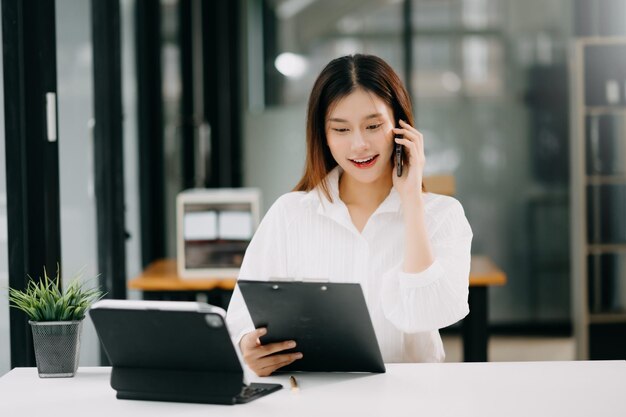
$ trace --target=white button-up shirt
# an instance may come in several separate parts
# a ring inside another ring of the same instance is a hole
[[[346,206],[339,197],[338,184],[340,169],[336,167],[327,177],[332,203],[317,189],[307,192],[291,192],[280,197],[267,212],[247,249],[240,272],[239,279],[256,280],[269,280],[276,277],[299,279],[325,279],[331,282],[361,283],[362,288],[385,363],[400,362],[441,362],[446,357],[438,330],[462,319],[468,312],[468,289],[472,232],[460,203],[455,198],[429,193],[423,194],[426,225],[435,260],[431,266],[419,273],[406,273],[402,271],[404,253],[405,231],[400,197],[394,188],[369,219],[361,233],[355,227]],[[236,286],[228,309],[227,321],[233,340],[238,349],[241,336],[255,329],[240,291]]]

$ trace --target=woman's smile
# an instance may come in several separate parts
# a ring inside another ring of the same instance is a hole
[[[352,164],[358,168],[362,169],[366,169],[371,167],[374,166],[378,159],[379,155],[377,154],[375,155],[363,158],[349,159]]]

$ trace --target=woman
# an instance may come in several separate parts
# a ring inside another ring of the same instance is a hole
[[[325,278],[332,282],[359,282],[362,287],[385,362],[441,362],[445,356],[438,330],[462,319],[469,311],[467,301],[472,232],[460,204],[453,198],[425,192],[422,181],[425,161],[422,135],[414,128],[410,99],[397,74],[379,57],[355,54],[330,61],[317,78],[308,103],[307,132],[307,155],[305,173],[294,191],[279,198],[268,211],[247,250],[240,272],[240,279],[268,280],[273,277],[310,278]],[[258,376],[265,376],[301,358],[302,353],[280,353],[295,346],[294,340],[263,345],[259,339],[268,332],[264,327],[255,330],[240,293],[236,287],[228,311],[227,320],[235,343],[240,349],[245,362]],[[401,144],[405,158],[402,175],[398,178],[394,163],[394,144]]]

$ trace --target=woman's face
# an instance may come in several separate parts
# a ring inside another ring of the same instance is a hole
[[[347,96],[341,99],[330,109],[326,121],[326,134],[328,146],[335,160],[347,175],[359,182],[366,183],[371,183],[391,173],[390,161],[393,149],[393,111],[386,103],[373,93],[358,88]]]

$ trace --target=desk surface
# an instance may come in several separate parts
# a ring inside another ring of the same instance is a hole
[[[175,259],[162,259],[153,262],[148,266],[142,274],[133,279],[128,282],[128,288],[146,291],[206,291],[216,289],[233,290],[237,279],[218,279],[214,278],[192,279],[181,279],[178,275],[176,261]],[[471,262],[470,281],[470,286],[480,286],[503,285],[506,283],[506,274],[501,270],[486,256],[472,256]]]
[[[105,416],[109,417],[208,416],[290,416],[394,416],[499,416],[568,416],[611,416],[626,415],[626,402],[623,397],[623,389],[626,382],[626,361],[607,361],[585,362],[573,362],[398,364],[388,365],[387,374],[297,374],[300,387],[299,393],[290,391],[287,376],[253,379],[265,382],[279,382],[286,388],[245,405],[227,406],[118,400],[109,384],[110,368],[80,368],[76,377],[61,379],[39,379],[34,368],[16,368],[0,378],[0,414],[4,416]]]

